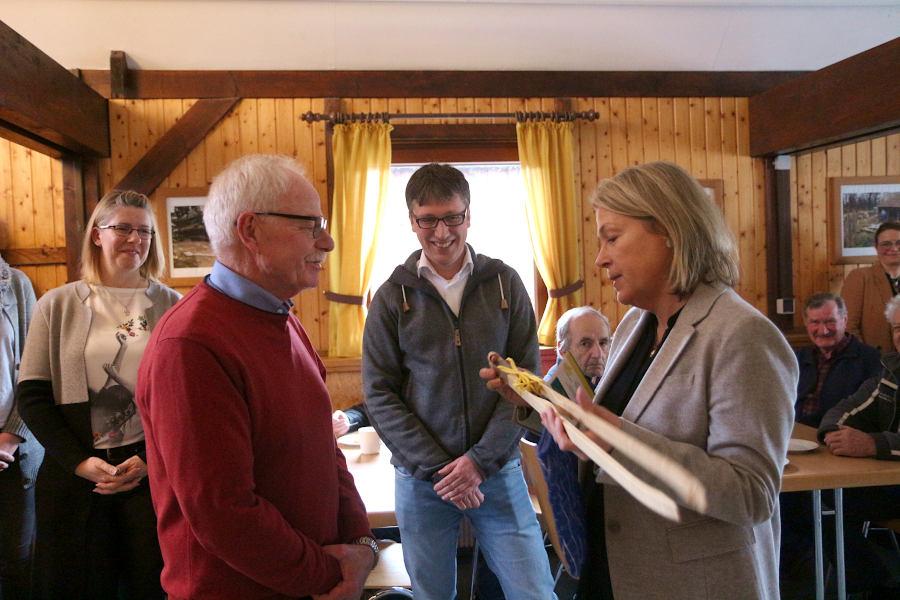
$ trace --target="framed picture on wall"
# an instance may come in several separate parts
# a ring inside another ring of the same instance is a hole
[[[900,221],[900,176],[874,176],[872,177],[850,177],[830,178],[829,183],[830,247],[832,264],[850,264],[875,262],[874,234],[880,224],[886,221]]]
[[[175,188],[158,190],[156,195],[155,210],[159,227],[159,240],[164,252],[169,284],[175,287],[183,287],[195,285],[204,276],[209,273],[215,259],[203,222],[203,209],[208,191],[206,188]]]

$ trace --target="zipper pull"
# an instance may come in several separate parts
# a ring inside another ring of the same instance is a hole
[[[457,347],[461,347],[461,337],[460,332],[458,328],[455,328],[454,331],[455,344]]]

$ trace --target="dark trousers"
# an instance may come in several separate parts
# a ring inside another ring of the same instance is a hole
[[[847,579],[847,591],[851,593],[866,591],[878,586],[886,585],[890,576],[891,567],[885,561],[884,553],[878,551],[872,542],[863,536],[863,522],[900,518],[900,486],[883,486],[885,487],[849,488],[843,492],[845,570]],[[795,492],[780,494],[782,530],[781,565],[783,575],[793,575],[791,565],[810,556],[814,549],[812,497],[810,492]],[[825,516],[822,520],[823,528],[823,543],[825,555],[836,565],[834,519]],[[822,491],[823,507],[833,507],[833,491]]]
[[[0,600],[28,600],[31,596],[31,558],[35,526],[34,486],[24,489],[24,481],[17,451],[15,461],[6,469],[0,472]]]
[[[603,487],[591,477],[585,483],[583,489],[585,500],[585,508],[587,543],[587,555],[578,584],[577,600],[613,600],[613,596],[605,537],[605,515],[603,495]]]
[[[43,466],[38,479],[37,499],[37,537],[35,555],[35,599],[40,600],[70,599],[99,600],[125,598],[132,600],[165,598],[160,581],[162,562],[156,529],[156,520],[146,479],[134,490],[108,496],[93,493],[91,483],[68,474],[76,479],[59,485],[41,486],[45,471]]]

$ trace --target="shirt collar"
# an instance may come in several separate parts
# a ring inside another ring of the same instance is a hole
[[[459,279],[460,277],[469,275],[472,271],[474,266],[468,247],[466,247],[464,261],[459,271],[447,283],[451,283]],[[417,270],[419,278],[423,276],[423,271],[427,270],[435,275],[440,276],[427,257],[423,249],[417,264]]]
[[[292,300],[281,300],[257,284],[229,268],[216,260],[210,273],[205,279],[208,284],[215,289],[234,299],[263,311],[279,314],[288,314],[293,305]]]

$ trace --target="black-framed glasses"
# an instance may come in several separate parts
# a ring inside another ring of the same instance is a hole
[[[113,224],[100,226],[95,226],[99,229],[111,229],[119,236],[125,238],[129,237],[133,231],[138,233],[138,237],[142,240],[148,240],[156,233],[153,229],[145,227],[133,227],[132,225],[125,223],[121,223],[117,224]]]
[[[311,230],[313,239],[317,239],[321,235],[322,231],[326,230],[328,221],[325,217],[317,216],[298,215],[294,214],[275,212],[254,212],[255,215],[280,217],[288,219],[313,222],[313,226]]]
[[[413,218],[418,226],[423,229],[433,229],[437,227],[439,222],[443,222],[447,228],[461,226],[465,221],[468,208],[462,212],[443,216],[443,217],[430,216],[416,217],[413,214]]]

